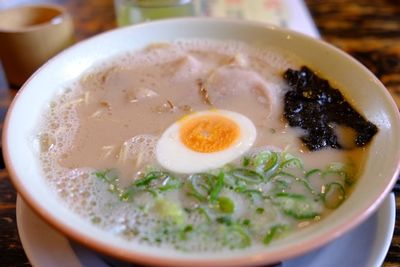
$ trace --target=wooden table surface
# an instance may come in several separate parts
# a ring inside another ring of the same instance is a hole
[[[385,85],[400,108],[400,2],[396,0],[381,0],[377,1],[365,0],[305,0],[308,6],[323,39],[351,54],[369,68]],[[58,3],[65,6],[73,16],[76,29],[76,37],[78,41],[116,27],[112,0],[6,0],[0,0],[0,9],[25,3],[42,2]],[[0,266],[31,266],[25,254],[18,235],[16,223],[16,193],[8,177],[2,158],[0,160]],[[400,266],[400,219],[397,217],[395,230],[391,246],[383,266]],[[0,70],[0,121],[2,122],[7,111],[8,106],[17,90],[8,88]],[[400,186],[395,188],[397,214],[400,210]]]

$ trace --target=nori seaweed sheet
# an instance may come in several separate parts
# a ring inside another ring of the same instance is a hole
[[[306,131],[306,134],[300,138],[306,146],[312,151],[318,150],[327,147],[339,149],[344,148],[339,142],[335,130],[336,125],[343,125],[352,128],[356,132],[354,144],[359,147],[367,145],[378,131],[377,126],[367,120],[354,109],[344,98],[339,90],[331,87],[328,81],[319,77],[311,70],[307,66],[302,66],[300,70],[288,69],[283,76],[291,89],[284,96],[284,116],[291,127],[300,127]]]

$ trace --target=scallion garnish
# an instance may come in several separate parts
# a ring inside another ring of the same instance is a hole
[[[277,168],[280,165],[278,164],[279,158],[278,153],[274,152],[271,152],[270,156],[268,160],[265,164],[263,170],[264,171],[266,175],[270,176],[272,172],[274,172]]]
[[[290,228],[288,225],[280,224],[276,225],[275,225],[270,228],[265,235],[263,241],[264,244],[267,245],[274,239],[279,237],[285,232],[289,230]]]
[[[293,217],[300,220],[305,219],[311,219],[320,214],[320,208],[318,204],[314,201],[309,199],[303,195],[291,193],[286,193],[282,192],[276,194],[273,200],[273,202],[281,208],[283,212],[289,216]]]
[[[221,223],[219,224],[232,225],[233,222],[231,217],[229,216],[223,216],[216,218],[216,222]]]
[[[218,203],[219,209],[221,212],[230,214],[234,212],[235,206],[234,202],[229,198],[224,196],[223,196],[219,198],[218,199]]]
[[[189,176],[190,186],[191,191],[190,194],[196,198],[201,201],[206,201],[210,192],[212,188],[212,181],[217,180],[217,176],[207,173],[198,173]]]
[[[248,232],[246,231],[242,225],[238,224],[233,224],[229,226],[226,229],[224,237],[224,243],[231,248],[245,248],[251,245],[252,241],[250,236]]]
[[[251,183],[259,183],[263,180],[263,176],[256,171],[250,169],[244,168],[239,168],[232,170],[230,173],[230,175],[240,180]]]
[[[334,209],[341,205],[344,200],[345,200],[346,196],[345,190],[343,186],[339,183],[337,182],[333,182],[328,184],[327,184],[324,189],[325,190],[322,194],[322,198],[325,206],[330,209]]]
[[[259,206],[256,210],[256,211],[258,214],[262,214],[264,212],[264,208],[260,207]]]
[[[211,189],[209,195],[209,199],[211,203],[215,202],[217,200],[218,196],[221,191],[224,184],[224,173],[222,172],[217,176],[216,181],[213,181]]]
[[[164,227],[162,235],[175,235],[185,242],[191,232],[213,234],[214,229],[220,229],[224,244],[231,248],[241,248],[249,246],[256,235],[261,236],[265,246],[288,231],[290,226],[284,223],[275,224],[264,232],[260,232],[260,226],[257,221],[251,222],[248,218],[240,220],[241,204],[248,203],[246,217],[262,218],[271,215],[271,212],[280,211],[284,215],[291,217],[288,221],[297,220],[309,220],[317,218],[324,207],[331,209],[338,208],[346,198],[346,189],[353,182],[352,174],[347,171],[347,165],[339,163],[334,163],[323,169],[304,170],[303,161],[285,152],[262,151],[258,153],[244,157],[237,163],[231,163],[220,168],[201,173],[192,174],[187,177],[183,175],[175,174],[149,166],[137,180],[125,188],[119,187],[119,179],[114,170],[107,170],[95,172],[95,177],[107,184],[110,192],[118,196],[121,201],[133,202],[148,193],[153,197],[153,201],[146,205],[146,212],[156,212],[161,219],[160,223],[164,222],[169,227]],[[173,194],[167,193],[173,190],[180,190],[193,198],[187,203],[183,204],[177,200]],[[186,221],[192,216],[198,217],[192,213],[197,212],[203,216],[205,220]],[[321,185],[315,187],[314,180]],[[239,203],[237,208],[234,203]]]

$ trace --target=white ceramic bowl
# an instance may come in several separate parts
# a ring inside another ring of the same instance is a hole
[[[306,252],[324,244],[356,226],[375,210],[395,183],[399,171],[400,147],[400,119],[398,109],[385,88],[367,69],[348,55],[325,43],[294,32],[258,23],[215,19],[194,18],[159,21],[111,31],[77,44],[58,55],[41,68],[30,78],[19,92],[11,106],[7,115],[3,133],[3,150],[7,167],[18,191],[30,206],[49,223],[71,238],[99,251],[123,259],[143,263],[167,266],[224,266],[257,265],[277,262]],[[76,78],[95,63],[127,50],[138,49],[152,42],[169,41],[184,38],[203,38],[239,40],[258,45],[268,44],[289,50],[301,58],[310,68],[320,71],[325,77],[346,89],[346,95],[352,99],[358,108],[365,116],[379,127],[379,133],[374,137],[363,172],[350,198],[328,218],[286,238],[278,241],[263,249],[239,251],[229,255],[224,253],[192,254],[163,250],[142,245],[131,244],[99,229],[84,221],[58,202],[55,194],[46,185],[37,156],[32,144],[34,130],[46,105],[64,84]]]

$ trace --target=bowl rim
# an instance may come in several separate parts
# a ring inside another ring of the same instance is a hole
[[[99,252],[127,261],[145,264],[165,266],[238,266],[249,265],[270,264],[282,261],[300,255],[317,248],[331,241],[337,237],[352,229],[358,225],[373,213],[383,201],[385,197],[391,190],[395,183],[400,172],[400,160],[398,162],[393,175],[383,191],[375,201],[369,205],[369,208],[360,212],[353,220],[347,220],[347,224],[338,225],[330,230],[332,234],[300,244],[292,245],[290,250],[286,249],[274,255],[263,252],[253,253],[247,256],[212,259],[195,259],[186,258],[174,259],[151,255],[131,250],[126,249],[122,251],[120,249],[105,243],[101,244],[96,239],[85,236],[75,228],[69,226],[63,223],[61,219],[45,210],[41,209],[38,201],[30,195],[21,179],[17,176],[17,170],[10,158],[9,151],[12,149],[8,141],[10,118],[14,108],[19,98],[29,87],[30,81],[53,61],[57,61],[58,57],[73,49],[78,49],[81,44],[101,38],[110,34],[116,31],[128,31],[151,24],[161,24],[173,22],[184,23],[188,21],[198,23],[208,23],[208,22],[246,25],[250,27],[261,27],[272,30],[277,30],[288,35],[297,38],[304,39],[308,42],[316,42],[355,63],[372,77],[379,87],[385,89],[383,93],[390,104],[390,109],[398,110],[397,106],[389,93],[381,82],[376,78],[374,74],[363,65],[345,52],[324,41],[310,37],[304,34],[280,27],[259,22],[220,18],[212,18],[192,17],[190,18],[177,18],[153,21],[107,31],[82,41],[66,49],[39,68],[25,83],[17,93],[9,107],[4,123],[2,136],[3,150],[5,164],[12,182],[18,192],[29,206],[43,219],[56,229],[70,238]],[[395,115],[400,122],[400,114],[398,111]],[[400,149],[395,156],[400,159]]]

